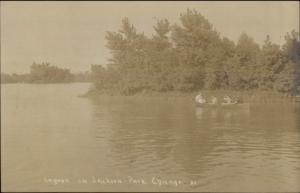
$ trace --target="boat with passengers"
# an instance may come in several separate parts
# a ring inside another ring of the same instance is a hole
[[[210,108],[217,108],[228,109],[245,108],[249,108],[249,103],[245,103],[237,98],[234,98],[234,99],[228,96],[223,97],[223,101],[218,101],[218,99],[216,97],[212,96],[210,101],[206,100],[200,93],[195,97],[195,102],[197,107]]]

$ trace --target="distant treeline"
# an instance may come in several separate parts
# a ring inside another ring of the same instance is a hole
[[[24,74],[11,74],[1,73],[1,83],[57,83],[78,82],[87,82],[91,81],[91,77],[90,73],[87,72],[83,73],[72,74],[69,69],[64,69],[54,66],[52,66],[48,63],[43,63],[39,64],[33,63],[30,67],[30,73]]]
[[[266,36],[264,43],[261,47],[250,37],[246,33],[242,33],[237,43],[235,43],[227,38],[220,35],[209,21],[197,11],[189,9],[180,15],[180,25],[177,24],[171,25],[167,19],[158,20],[156,25],[154,26],[155,34],[149,37],[137,31],[127,18],[123,19],[120,30],[116,32],[107,32],[106,38],[107,42],[107,47],[111,52],[112,56],[106,68],[100,65],[92,65],[91,71],[94,84],[94,91],[99,92],[116,92],[127,95],[131,95],[135,93],[153,91],[157,92],[174,91],[190,92],[203,89],[214,90],[220,89],[235,90],[267,90],[283,92],[296,93],[300,91],[300,51],[299,32],[293,31],[285,35],[285,43],[281,46],[271,42],[270,37]]]

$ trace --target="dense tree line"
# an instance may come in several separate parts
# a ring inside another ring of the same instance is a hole
[[[266,36],[265,42],[261,47],[250,37],[246,33],[242,33],[237,43],[235,43],[227,38],[223,37],[219,33],[208,20],[195,10],[188,10],[180,15],[180,24],[171,25],[167,19],[158,20],[154,27],[155,33],[151,37],[147,37],[144,33],[138,32],[136,28],[129,22],[128,18],[123,19],[120,30],[116,32],[107,32],[106,38],[107,42],[107,47],[111,53],[111,58],[105,68],[100,65],[92,65],[91,69],[92,73],[92,77],[96,91],[113,91],[128,95],[146,91],[156,91],[160,92],[171,91],[181,91],[186,92],[209,89],[251,90],[249,89],[271,90],[283,92],[299,92],[300,86],[300,50],[299,33],[295,31],[285,34],[285,43],[281,46],[271,42],[270,36]]]
[[[1,71],[1,83],[22,83],[26,82],[28,78],[28,74],[18,74],[14,73],[12,74],[2,73]]]
[[[33,63],[30,67],[30,73],[24,74],[12,74],[12,75],[4,73],[1,73],[1,83],[56,83],[77,82],[86,82],[91,81],[91,77],[89,73],[87,72],[84,73],[72,74],[69,69],[65,69],[50,65],[49,63],[40,63],[42,64]]]

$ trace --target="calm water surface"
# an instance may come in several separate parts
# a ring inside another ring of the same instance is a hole
[[[89,90],[89,83],[76,83],[72,84],[60,84],[38,85],[19,84],[1,85],[2,92],[1,109],[1,151],[2,191],[207,191],[249,191],[300,191],[300,109],[295,103],[259,104],[251,104],[250,109],[220,110],[195,108],[192,99],[171,97],[104,97],[94,100],[77,97]]]

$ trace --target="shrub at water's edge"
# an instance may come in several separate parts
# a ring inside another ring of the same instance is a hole
[[[300,50],[299,33],[295,31],[286,34],[285,38],[286,42],[282,46],[272,43],[268,35],[261,47],[250,37],[245,33],[241,34],[240,38],[236,44],[227,38],[220,35],[208,20],[196,11],[188,9],[185,13],[180,15],[180,24],[171,25],[167,19],[159,20],[154,27],[155,33],[149,38],[143,33],[139,33],[126,17],[122,22],[121,29],[116,32],[106,32],[107,47],[111,53],[111,58],[106,66],[92,65],[91,69],[94,86],[87,95],[104,94],[134,95],[156,93],[182,93],[191,94],[201,90],[211,90],[210,92],[221,90],[234,90],[241,93],[254,92],[259,93],[274,93],[278,92],[290,95],[299,93],[300,85]]]
[[[209,101],[211,100],[214,95],[219,101],[223,101],[224,96],[228,96],[234,99],[237,99],[242,102],[249,103],[272,103],[291,102],[293,103],[298,101],[299,103],[299,98],[295,97],[295,95],[291,93],[284,93],[272,91],[251,90],[247,91],[227,90],[222,89],[216,90],[202,90],[190,92],[172,91],[165,92],[149,91],[140,92],[133,95],[125,95],[119,92],[108,89],[109,90],[99,90],[91,89],[87,92],[79,97],[84,97],[91,98],[96,100],[114,97],[121,97],[140,98],[144,99],[150,97],[148,98],[153,98],[157,97],[160,98],[164,98],[168,100],[174,98],[185,98],[193,102],[196,95],[201,92],[202,96]]]

